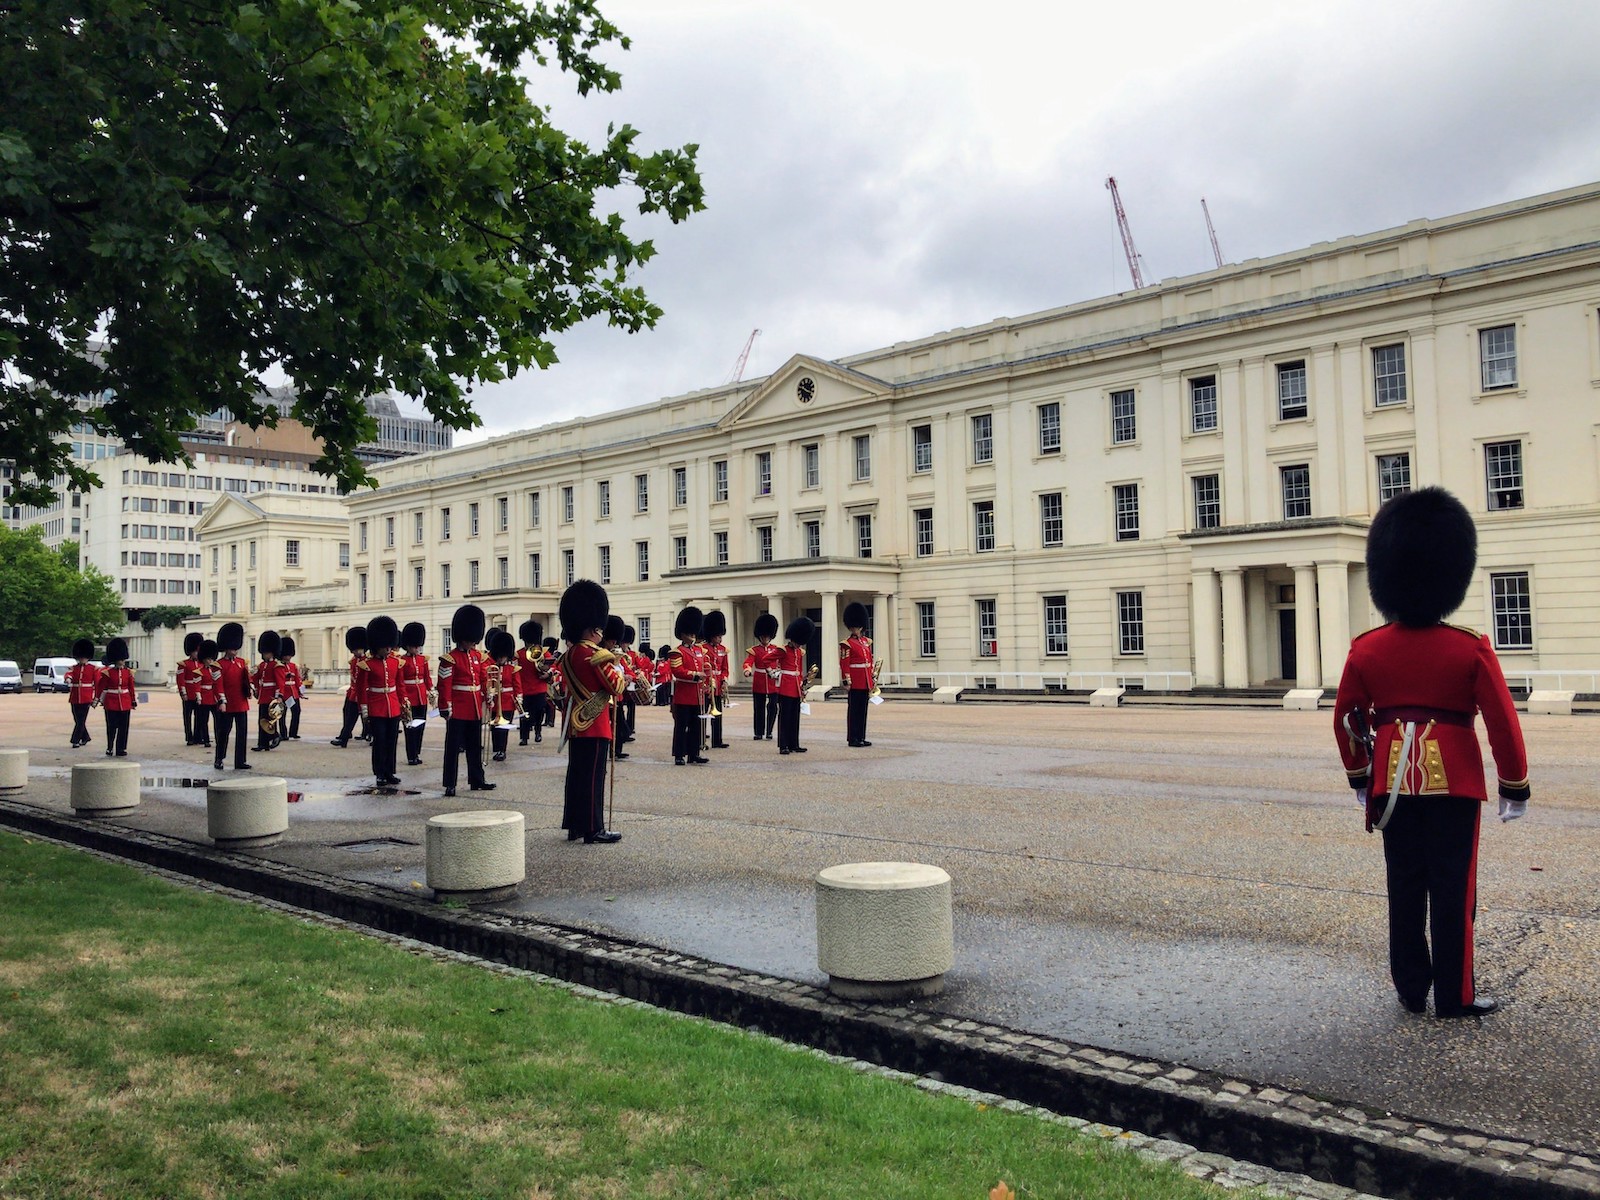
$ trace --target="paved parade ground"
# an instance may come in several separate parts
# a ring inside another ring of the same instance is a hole
[[[725,748],[706,766],[672,766],[668,712],[642,709],[630,759],[617,765],[613,846],[568,843],[559,829],[563,770],[552,735],[488,769],[497,791],[441,796],[442,723],[429,726],[422,768],[404,768],[398,795],[374,795],[366,746],[330,747],[341,698],[323,693],[310,699],[301,740],[250,760],[302,793],[285,840],[262,857],[414,893],[422,886],[425,818],[466,808],[513,808],[527,815],[528,878],[509,910],[799,981],[817,982],[812,879],[821,867],[859,860],[913,860],[945,867],[955,882],[957,961],[934,1008],[1014,1028],[1225,1073],[1521,1141],[1600,1155],[1600,1009],[1593,996],[1600,977],[1600,726],[1593,717],[1525,717],[1534,797],[1526,820],[1502,826],[1487,808],[1480,852],[1477,975],[1480,993],[1504,1001],[1505,1010],[1484,1020],[1442,1021],[1403,1013],[1387,980],[1381,841],[1364,833],[1334,749],[1328,714],[1222,707],[887,703],[872,710],[869,749],[845,747],[843,703],[814,704],[801,729],[808,755],[779,758],[772,742],[752,742],[747,703],[728,708]],[[203,780],[212,777],[210,752],[184,748],[175,695],[156,693],[134,713],[130,752],[148,779],[143,806],[120,824],[206,843]],[[103,759],[103,721],[92,714],[97,743],[74,752],[64,696],[0,697],[0,744],[32,749],[28,803],[68,812],[67,766]]]

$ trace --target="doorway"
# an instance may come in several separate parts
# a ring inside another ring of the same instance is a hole
[[[1296,612],[1293,608],[1278,609],[1278,627],[1281,668],[1281,678],[1292,684],[1297,678]]]

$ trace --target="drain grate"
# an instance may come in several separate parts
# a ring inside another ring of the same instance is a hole
[[[140,788],[203,788],[208,786],[210,780],[206,778],[176,777],[140,777]]]
[[[373,786],[349,789],[344,795],[351,796],[418,796],[422,794],[421,790],[400,788],[389,786]]]
[[[380,837],[333,844],[331,848],[340,849],[355,853],[375,853],[383,849],[398,846],[415,847],[421,843],[394,837]]]

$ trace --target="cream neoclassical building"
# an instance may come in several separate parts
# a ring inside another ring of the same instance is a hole
[[[1094,301],[940,334],[832,362],[798,353],[772,376],[379,466],[380,488],[348,497],[351,604],[323,619],[320,653],[337,660],[344,623],[378,611],[427,624],[435,651],[457,605],[473,601],[510,629],[532,613],[550,622],[563,586],[575,576],[604,581],[617,611],[652,644],[670,639],[673,613],[686,602],[724,608],[740,646],[760,611],[815,616],[825,645],[840,637],[839,611],[851,599],[869,604],[879,651],[898,681],[976,686],[1084,688],[1116,679],[1152,688],[1333,686],[1352,635],[1374,623],[1361,566],[1367,520],[1391,492],[1437,482],[1461,495],[1480,522],[1480,570],[1458,621],[1490,631],[1509,673],[1600,672],[1600,443],[1600,184],[1252,261]]]

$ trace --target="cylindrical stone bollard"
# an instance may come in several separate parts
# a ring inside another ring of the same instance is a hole
[[[207,784],[207,833],[219,849],[252,849],[270,846],[280,842],[289,825],[287,791],[287,781],[281,777],[262,777],[221,779]]]
[[[488,810],[440,814],[428,819],[425,832],[426,882],[438,898],[460,898],[474,904],[511,898],[526,874],[525,819],[519,811]]]
[[[71,771],[70,805],[79,815],[98,818],[126,815],[140,804],[140,767],[138,763],[123,761],[73,764]]]
[[[830,976],[829,990],[849,999],[885,1000],[934,995],[942,990],[944,975],[954,962],[951,876],[937,866],[899,862],[870,862],[837,865],[820,871],[816,878],[818,966]]]
[[[29,752],[26,748],[16,749],[0,749],[0,792],[9,792],[19,790],[26,787],[29,762]]]

